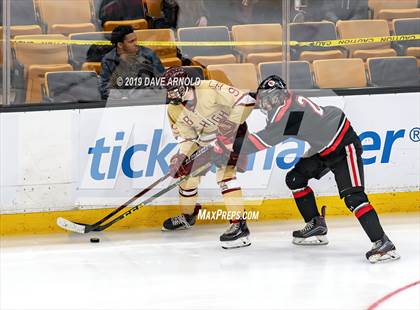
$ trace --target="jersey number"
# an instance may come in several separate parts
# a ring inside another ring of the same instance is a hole
[[[298,96],[297,99],[298,103],[302,106],[309,105],[313,110],[313,111],[321,116],[323,115],[323,109],[319,106],[307,98],[300,96]]]

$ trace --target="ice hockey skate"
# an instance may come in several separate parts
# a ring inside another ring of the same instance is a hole
[[[400,258],[400,257],[397,253],[394,245],[385,234],[381,239],[373,243],[373,246],[371,250],[366,253],[366,257],[371,263],[375,263],[396,260]]]
[[[326,236],[328,229],[326,225],[325,218],[325,206],[323,206],[321,210],[321,215],[314,218],[308,222],[302,230],[293,231],[293,243],[297,245],[324,245],[328,244],[328,240]]]
[[[245,220],[240,220],[237,222],[231,223],[227,230],[220,236],[221,246],[225,249],[230,249],[244,247],[251,245],[249,237],[250,233]]]
[[[192,226],[196,223],[196,219],[199,211],[201,209],[201,205],[197,204],[193,213],[191,214],[183,214],[173,217],[169,218],[165,220],[162,227],[162,231],[166,231],[185,230],[192,228]]]

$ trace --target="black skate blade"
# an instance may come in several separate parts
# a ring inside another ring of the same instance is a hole
[[[252,243],[247,243],[249,244],[242,245],[231,247],[227,247],[222,245],[221,247],[224,249],[230,250],[231,249],[236,249],[250,246],[251,244]]]
[[[248,236],[244,236],[246,237],[238,238],[237,240],[227,241],[221,241],[221,247],[224,249],[235,249],[245,247],[247,247],[251,245],[251,241],[249,240]]]
[[[326,236],[327,235],[320,235],[318,236],[313,236],[305,238],[294,237],[292,243],[296,245],[309,246],[327,245],[329,242]]]
[[[161,231],[163,232],[167,232],[182,231],[190,230],[193,227],[184,227],[173,229],[168,229],[162,226]]]

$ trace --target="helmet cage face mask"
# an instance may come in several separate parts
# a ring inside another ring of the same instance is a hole
[[[174,104],[177,105],[182,103],[183,102],[183,98],[184,96],[188,90],[188,88],[182,85],[180,85],[178,86],[169,88],[167,91],[167,95],[168,101],[170,104]]]
[[[275,75],[271,75],[263,80],[258,88],[257,93],[257,105],[264,114],[266,114],[272,110],[282,106],[285,104],[285,100],[289,97],[289,93],[287,87],[285,83],[279,76]]]
[[[285,95],[284,96],[284,91],[280,89],[269,89],[267,90],[259,90],[257,97],[257,105],[263,114],[267,115],[271,110],[280,106],[284,105]]]
[[[183,98],[187,92],[188,88],[185,84],[185,80],[189,78],[188,74],[183,68],[179,67],[173,67],[168,69],[167,69],[163,76],[165,83],[165,87],[167,90],[167,103],[173,104],[177,105],[183,102]]]

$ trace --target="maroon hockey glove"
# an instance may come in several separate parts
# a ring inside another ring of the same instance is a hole
[[[187,161],[187,156],[183,154],[179,153],[173,155],[170,161],[169,170],[169,174],[174,178],[179,178],[183,176],[185,176],[189,174],[191,170],[192,164],[190,166],[189,164],[185,165],[186,159]]]
[[[233,145],[237,132],[238,128],[237,124],[227,119],[225,119],[219,123],[218,130],[216,137],[216,141],[214,142],[213,147],[212,161],[217,167],[226,166],[229,160],[230,154],[232,150],[230,149]]]

